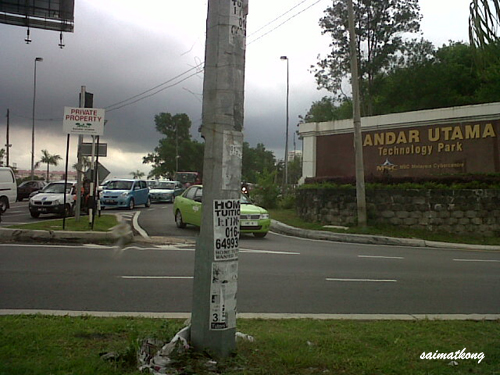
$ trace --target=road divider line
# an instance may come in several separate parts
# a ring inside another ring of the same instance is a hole
[[[343,282],[395,282],[393,283],[397,282],[397,280],[377,279],[352,279],[332,278],[326,278],[326,281]]]
[[[381,256],[363,255],[358,255],[359,258],[367,258],[384,259],[392,259],[403,260],[404,258],[405,257],[389,256]]]
[[[136,231],[144,238],[148,239],[149,237],[149,236],[146,231],[143,230],[138,223],[138,218],[140,214],[140,211],[138,211],[133,217],[133,226]]]
[[[453,259],[453,261],[462,262],[487,262],[496,263],[500,263],[500,260],[496,260],[480,259]]]
[[[193,279],[193,276],[119,276],[119,278],[126,279]]]
[[[244,249],[240,249],[239,252],[244,253],[257,253],[268,254],[287,255],[300,255],[300,253],[296,252],[276,251],[264,250]]]

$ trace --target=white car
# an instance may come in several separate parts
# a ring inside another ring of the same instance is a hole
[[[149,195],[152,202],[168,202],[173,203],[176,196],[180,195],[184,190],[182,184],[178,181],[158,180],[154,187],[150,189]]]
[[[37,219],[42,214],[59,214],[67,217],[72,215],[75,199],[76,182],[72,181],[67,181],[66,186],[64,181],[50,183],[36,194],[30,198],[29,205],[29,210],[32,217]],[[66,194],[66,203],[64,200]]]

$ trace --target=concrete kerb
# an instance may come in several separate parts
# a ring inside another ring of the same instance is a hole
[[[500,320],[500,314],[312,314],[290,313],[237,313],[237,319],[258,319],[275,320],[298,319],[323,320],[347,320],[370,321],[394,320],[403,321],[437,320],[438,321],[496,321]],[[123,312],[101,311],[81,311],[59,310],[11,309],[0,309],[0,316],[17,315],[32,315],[37,314],[51,316],[60,316],[79,317],[83,316],[104,317],[108,318],[113,317],[132,317],[145,318],[168,319],[191,319],[191,312]]]
[[[131,243],[134,239],[134,235],[131,227],[123,221],[120,215],[116,215],[118,219],[119,223],[107,232],[89,231],[63,231],[41,230],[16,229],[6,228],[0,228],[0,241],[11,242],[44,242],[77,243],[114,243],[121,239],[121,243]]]
[[[277,221],[271,220],[271,230],[277,233],[304,238],[319,240],[323,240],[339,242],[382,245],[408,246],[415,247],[451,248],[458,249],[471,250],[500,251],[500,246],[474,245],[464,244],[446,243],[419,239],[397,238],[383,236],[350,234],[315,230],[307,230],[293,227]]]

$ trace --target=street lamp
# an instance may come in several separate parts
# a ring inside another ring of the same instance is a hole
[[[287,56],[281,56],[280,59],[282,60],[286,60],[287,64],[287,81],[286,104],[286,131],[285,154],[285,166],[283,186],[283,193],[285,196],[286,192],[286,187],[288,183],[288,149],[289,127],[289,60]]]
[[[44,58],[38,57],[36,57],[34,61],[34,87],[33,96],[32,117],[32,140],[31,161],[31,178],[33,181],[34,177],[34,159],[35,137],[35,114],[36,92],[36,63],[38,62],[42,62]]]

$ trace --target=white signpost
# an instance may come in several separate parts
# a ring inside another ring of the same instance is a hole
[[[89,135],[99,136],[103,135],[104,131],[105,109],[87,108],[81,108],[65,107],[64,110],[63,127],[63,131],[68,134]]]

